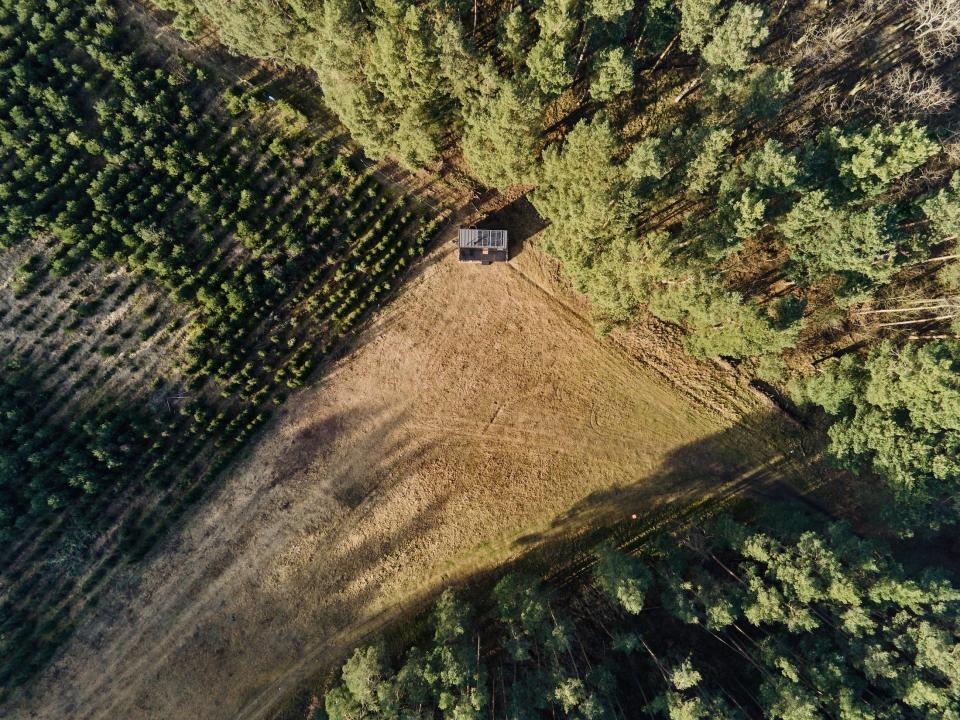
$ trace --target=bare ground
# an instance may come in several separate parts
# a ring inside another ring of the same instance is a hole
[[[432,253],[398,298],[371,322],[352,353],[335,364],[321,384],[295,395],[222,485],[149,562],[123,572],[107,602],[81,626],[59,659],[31,690],[0,715],[29,718],[263,718],[315,669],[337,659],[358,640],[431,596],[440,586],[507,561],[558,536],[637,513],[644,523],[706,498],[791,477],[791,466],[766,408],[722,371],[680,357],[666,328],[644,326],[615,340],[597,340],[577,303],[553,280],[554,267],[526,247],[508,266],[460,266],[448,243]]]

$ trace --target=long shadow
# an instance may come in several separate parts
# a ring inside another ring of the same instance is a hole
[[[588,571],[592,562],[589,550],[603,538],[614,537],[620,545],[638,547],[655,535],[682,528],[739,503],[798,500],[820,511],[826,511],[816,496],[816,487],[830,477],[830,473],[820,462],[819,441],[802,432],[775,413],[762,413],[745,419],[733,427],[671,451],[657,470],[645,477],[625,478],[622,485],[588,494],[542,530],[517,537],[503,555],[503,563],[481,570],[451,571],[441,583],[422,587],[416,594],[369,614],[357,603],[351,612],[337,617],[343,628],[357,622],[351,634],[331,638],[309,658],[313,667],[304,667],[296,682],[291,679],[278,692],[271,687],[257,694],[257,710],[262,710],[267,699],[274,711],[320,686],[323,676],[344,659],[356,643],[371,640],[395,624],[427,608],[447,584],[486,589],[507,572],[520,570],[546,576],[561,585]],[[426,511],[411,519],[393,537],[404,542],[416,541],[416,529],[428,526],[445,513],[446,497],[438,497]],[[369,589],[368,597],[382,605],[375,588]],[[764,438],[756,434],[763,427],[768,431]]]
[[[671,451],[654,473],[624,479],[615,487],[588,494],[541,530],[517,538],[478,569],[475,562],[434,579],[426,581],[394,601],[384,595],[384,582],[410,570],[397,565],[429,530],[451,519],[456,487],[437,487],[425,501],[385,528],[375,521],[378,504],[405,479],[412,460],[417,468],[434,460],[442,449],[403,430],[407,419],[402,409],[355,407],[346,414],[326,413],[306,422],[268,466],[259,468],[255,491],[233,501],[191,555],[203,558],[203,567],[196,568],[143,608],[145,624],[133,616],[114,628],[112,642],[101,646],[103,637],[84,637],[80,651],[103,665],[95,686],[71,687],[75,702],[66,709],[72,718],[116,716],[129,700],[121,688],[129,683],[146,692],[186,684],[177,700],[186,711],[210,682],[228,689],[231,675],[252,678],[242,697],[224,698],[214,717],[255,717],[318,683],[320,676],[343,659],[356,644],[426,607],[448,583],[487,584],[509,569],[524,569],[564,580],[589,569],[589,548],[602,537],[614,535],[621,544],[643,544],[652,534],[696,521],[741,498],[764,499],[799,493],[803,498],[821,478],[816,453],[803,454],[800,431],[774,414],[752,416],[726,430]],[[255,557],[262,514],[281,500],[318,510],[321,526],[302,544],[297,531],[268,523],[280,535],[267,554],[279,561],[289,549],[310,553],[310,561],[296,564],[279,585],[242,573],[231,582],[227,571]],[[320,476],[306,467],[355,421],[364,426],[361,443],[334,451],[339,454]],[[135,586],[115,592],[102,613],[122,618]],[[269,647],[252,648],[244,630],[266,626]],[[239,589],[254,593],[255,603],[233,604],[230,597]],[[370,458],[397,458],[396,465],[366,462]],[[245,528],[237,534],[218,531],[228,526]],[[158,672],[170,675],[153,685]]]

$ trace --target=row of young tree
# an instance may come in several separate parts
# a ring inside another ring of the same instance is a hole
[[[0,696],[41,670],[119,562],[140,559],[209,488],[291,389],[303,385],[326,355],[388,292],[403,269],[419,255],[436,227],[401,196],[358,169],[332,144],[254,113],[265,104],[250,91],[227,90],[202,68],[149,45],[124,23],[119,7],[108,0],[84,3],[49,0],[0,0],[0,252],[17,259],[10,288],[19,297],[0,318],[7,332],[0,403]],[[92,275],[123,277],[125,297],[168,295],[171,334],[185,339],[160,346],[153,307],[121,300],[114,286],[85,290],[72,301],[69,289]],[[143,345],[161,357],[139,387],[123,382],[135,369],[122,366]],[[118,312],[138,314],[116,335]],[[76,355],[97,350],[93,363]]]
[[[409,165],[431,164],[443,149],[457,145],[474,177],[492,187],[529,186],[534,207],[550,222],[540,246],[555,257],[574,286],[590,298],[600,331],[630,324],[647,312],[688,332],[684,347],[698,358],[726,358],[771,384],[818,372],[810,387],[840,376],[853,385],[879,361],[908,374],[917,357],[942,358],[930,384],[899,382],[897,400],[871,406],[871,416],[900,438],[931,432],[934,458],[947,457],[957,442],[956,336],[960,321],[960,271],[952,248],[960,234],[960,176],[948,120],[956,101],[948,82],[948,65],[959,53],[960,4],[952,0],[874,0],[812,8],[807,4],[712,0],[518,0],[498,9],[478,3],[333,0],[310,2],[160,0],[186,32],[215,33],[234,51],[312,68],[330,106],[371,156],[394,155]],[[846,467],[874,471],[889,481],[914,527],[935,527],[952,513],[960,481],[953,463],[928,458],[927,447],[893,453],[854,437],[843,417],[832,432],[834,456]],[[813,362],[880,334],[893,340],[854,360],[813,366]],[[828,405],[844,417],[863,412],[864,396],[855,392],[844,406]],[[796,382],[797,399],[820,402],[823,392],[802,392]],[[940,411],[920,417],[918,407],[939,402]],[[933,340],[927,349],[897,348]]]
[[[899,563],[887,547],[858,537],[842,524],[818,525],[795,507],[778,507],[749,525],[724,516],[703,528],[658,537],[638,556],[607,543],[595,549],[591,573],[577,573],[558,591],[533,576],[508,575],[472,602],[447,589],[430,614],[389,648],[383,643],[357,648],[308,717],[341,720],[384,718],[574,718],[588,720],[647,717],[674,720],[712,720],[757,717],[797,720],[820,718],[956,718],[960,702],[960,666],[956,658],[960,632],[960,589],[940,572]]]

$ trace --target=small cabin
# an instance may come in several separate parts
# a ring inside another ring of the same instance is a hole
[[[493,262],[506,262],[509,258],[507,230],[492,229],[460,228],[458,238],[459,258],[460,262],[479,262],[483,264],[489,264]]]

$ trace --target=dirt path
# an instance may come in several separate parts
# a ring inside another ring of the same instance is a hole
[[[466,266],[456,263],[450,245],[443,245],[365,332],[352,355],[341,360],[322,383],[295,396],[224,485],[150,563],[132,570],[96,615],[84,622],[62,656],[11,714],[23,718],[262,718],[321,663],[337,658],[356,640],[448,582],[503,562],[534,545],[598,520],[660,512],[671,501],[682,503],[785,474],[771,437],[753,433],[751,414],[764,415],[760,407],[705,366],[679,360],[654,342],[649,327],[615,343],[600,340],[550,280],[551,268],[528,248],[507,266]]]

